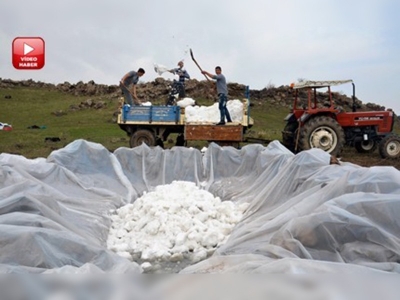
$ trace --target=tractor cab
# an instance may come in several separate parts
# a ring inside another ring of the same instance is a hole
[[[337,114],[342,110],[336,107],[332,95],[331,86],[336,86],[348,83],[351,83],[353,87],[353,111],[355,111],[355,86],[352,80],[337,80],[335,81],[302,81],[297,83],[293,83],[289,86],[294,90],[294,99],[292,112],[298,121],[301,117],[304,120],[316,114]]]

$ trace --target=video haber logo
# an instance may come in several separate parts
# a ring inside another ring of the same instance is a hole
[[[12,47],[12,60],[14,68],[18,69],[27,70],[35,70],[43,68],[45,63],[45,43],[43,39],[39,37],[18,37],[13,40]]]

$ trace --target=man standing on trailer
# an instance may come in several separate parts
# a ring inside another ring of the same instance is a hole
[[[175,84],[179,92],[179,98],[185,98],[185,80],[190,79],[190,75],[188,73],[184,68],[184,64],[183,61],[179,61],[177,65],[178,65],[178,68],[175,68],[168,71],[171,73],[179,76],[179,80],[177,81],[174,80],[174,84]]]
[[[219,99],[220,120],[221,121],[215,125],[225,125],[225,116],[227,120],[227,122],[232,122],[229,112],[227,108],[227,102],[228,90],[225,77],[222,73],[222,70],[220,66],[215,67],[215,75],[210,73],[206,71],[202,71],[202,75],[203,73],[211,79],[216,80],[216,86]]]
[[[120,87],[123,93],[125,98],[125,102],[132,106],[134,105],[132,104],[139,105],[141,104],[141,102],[138,98],[136,92],[136,86],[139,80],[139,78],[145,74],[145,70],[143,68],[139,68],[138,71],[131,71],[124,75],[120,82]],[[130,86],[132,85],[133,92],[130,91]]]

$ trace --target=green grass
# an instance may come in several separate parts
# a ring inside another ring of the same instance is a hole
[[[258,138],[270,140],[281,140],[281,132],[285,125],[284,119],[289,112],[289,108],[280,107],[272,105],[265,101],[261,102],[258,101],[253,103],[254,106],[250,107],[250,114],[254,121],[254,125],[248,133],[248,135],[254,138]]]
[[[10,123],[13,127],[13,131],[0,131],[0,152],[19,154],[28,158],[47,157],[53,150],[61,148],[75,140],[82,139],[102,144],[111,151],[123,146],[128,146],[128,140],[126,134],[119,128],[117,124],[112,122],[113,114],[118,106],[118,99],[109,99],[105,97],[79,97],[57,91],[31,88],[20,88],[6,89],[2,88],[0,92],[0,122]],[[89,98],[95,101],[104,101],[107,105],[102,109],[83,109],[74,111],[70,109],[70,105],[78,105]],[[45,137],[59,137],[61,142],[45,142]],[[31,125],[45,126],[45,129],[27,129]],[[61,111],[63,113],[59,116],[53,113]],[[12,99],[5,99],[5,95],[10,95]]]

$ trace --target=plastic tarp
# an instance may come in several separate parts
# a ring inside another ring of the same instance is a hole
[[[293,274],[348,273],[399,274],[400,250],[400,172],[392,167],[363,168],[349,163],[330,165],[330,155],[320,150],[314,149],[294,155],[275,140],[266,147],[256,144],[246,146],[239,150],[211,144],[204,155],[197,149],[180,147],[164,150],[158,147],[150,148],[145,145],[132,149],[123,147],[111,153],[101,145],[78,139],[64,148],[52,152],[49,157],[30,160],[23,157],[4,153],[0,155],[0,273],[141,273],[140,266],[105,249],[111,211],[140,197],[144,192],[176,180],[192,181],[224,200],[251,203],[241,222],[236,226],[226,244],[220,246],[211,258],[186,268],[181,273],[282,273]]]

